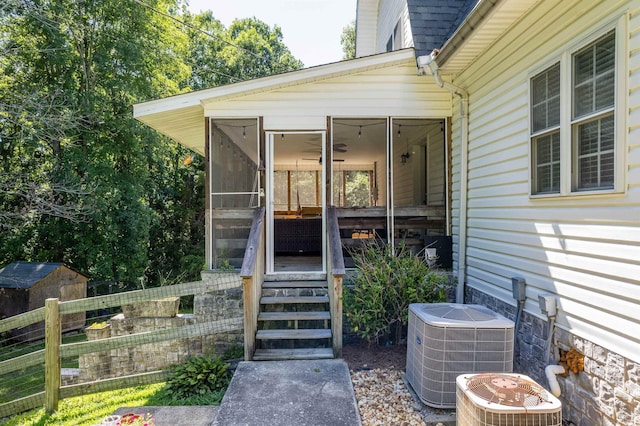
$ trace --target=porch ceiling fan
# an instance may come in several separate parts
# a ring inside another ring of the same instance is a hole
[[[336,143],[338,144],[333,144],[333,152],[346,153],[347,151],[347,145],[344,143]],[[306,150],[302,152],[313,152],[320,153],[322,150],[320,146],[314,143],[308,142],[304,142],[310,145],[314,146],[314,148],[312,149]]]
[[[322,164],[322,156],[321,156],[317,158],[319,159],[313,158],[302,158],[302,160],[313,161],[318,161],[319,164]],[[336,162],[343,162],[346,160],[342,159],[335,159],[335,158],[331,161]]]

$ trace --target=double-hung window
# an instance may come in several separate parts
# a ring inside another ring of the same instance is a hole
[[[533,195],[568,195],[588,191],[604,191],[616,189],[617,150],[616,145],[616,77],[618,73],[616,62],[616,31],[612,30],[586,45],[572,52],[565,52],[559,61],[532,77],[530,81],[531,177],[531,191]]]
[[[572,150],[574,169],[572,187],[574,191],[598,189],[613,189],[615,160],[614,150],[615,142],[614,122],[615,100],[615,34],[613,31],[573,55],[572,66],[572,134],[573,142]]]
[[[539,194],[548,193],[556,193],[560,191],[560,64],[557,63],[533,78],[531,82],[532,106],[532,129],[533,179],[535,185],[534,192]]]

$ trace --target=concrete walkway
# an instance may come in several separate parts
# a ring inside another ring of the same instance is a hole
[[[360,418],[347,364],[342,359],[329,360],[281,361],[240,362],[220,406],[213,425],[218,426],[310,426],[361,425]]]
[[[121,407],[112,414],[121,416],[128,413],[133,413],[142,415],[151,414],[155,425],[158,426],[210,426],[219,408],[215,406],[144,406],[140,407]]]
[[[321,426],[360,426],[361,422],[348,367],[345,361],[340,359],[326,360],[240,362],[220,406],[165,406],[121,407],[112,414],[122,415],[126,413],[151,414],[156,426]]]

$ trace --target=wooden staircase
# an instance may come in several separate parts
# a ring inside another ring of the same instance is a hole
[[[258,361],[296,359],[329,359],[334,357],[332,343],[331,318],[326,278],[322,280],[318,277],[286,279],[286,277],[266,277],[262,287],[258,317],[258,328],[256,334],[256,349],[252,359]]]

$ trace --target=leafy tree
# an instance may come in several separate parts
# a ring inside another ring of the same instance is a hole
[[[343,28],[341,38],[341,44],[343,52],[343,59],[347,60],[355,58],[356,35],[355,32],[355,20]]]
[[[209,12],[189,15],[182,0],[149,0],[143,5],[134,0],[73,1],[69,0],[6,0],[0,7],[0,230],[0,264],[15,260],[64,261],[100,280],[114,280],[136,286],[143,275],[149,285],[197,277],[204,262],[204,160],[197,157],[189,165],[183,160],[192,153],[131,118],[131,103],[300,68],[303,64],[294,58],[283,43],[281,31],[254,18],[235,21],[228,30]]]
[[[95,278],[135,282],[147,266],[151,213],[147,193],[153,190],[150,170],[163,161],[163,154],[152,148],[161,140],[155,133],[132,119],[130,105],[136,101],[176,93],[186,85],[187,69],[176,54],[186,47],[186,39],[172,22],[133,1],[106,0],[99,2],[75,2],[64,0],[32,2],[14,0],[11,10],[3,10],[0,21],[3,36],[2,47],[8,53],[2,62],[1,97],[15,107],[6,122],[19,123],[15,131],[2,131],[8,173],[24,175],[35,181],[43,180],[43,186],[78,188],[91,192],[91,211],[82,223],[55,216],[44,216],[15,232],[13,241],[23,248],[16,253],[26,260],[64,260],[89,273]],[[47,99],[56,94],[56,109],[36,108],[32,111],[21,100],[28,99],[34,92],[36,99]],[[160,0],[153,5],[166,10],[175,6],[175,2]],[[38,121],[29,120],[29,115],[46,118]],[[21,152],[29,162],[19,161]],[[63,126],[53,126],[56,121],[63,121]],[[9,256],[5,250],[3,258],[10,261]]]

